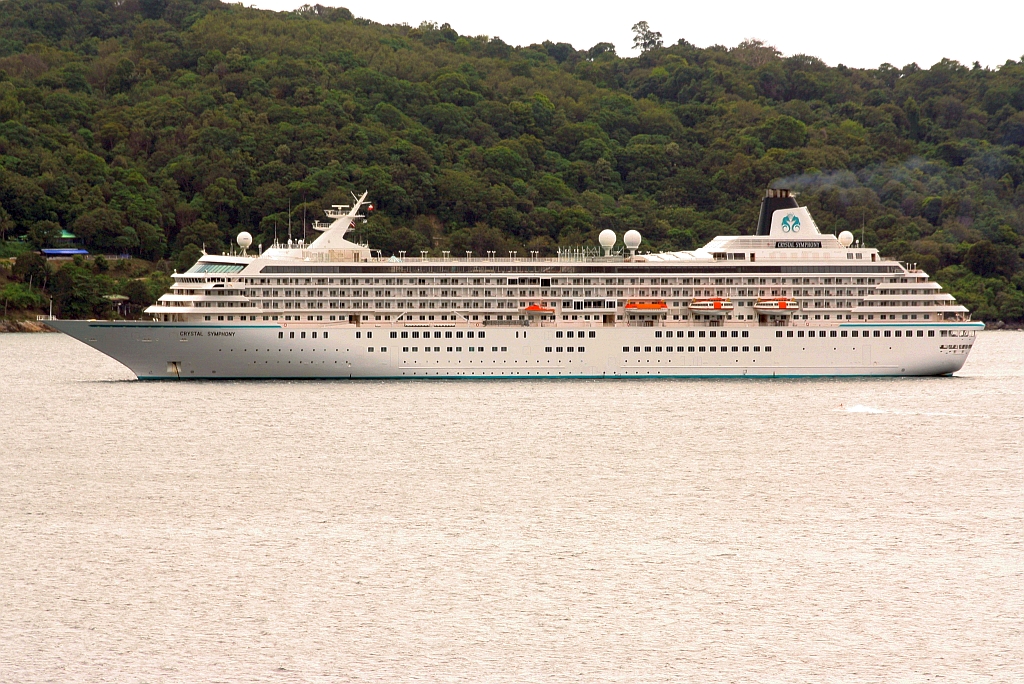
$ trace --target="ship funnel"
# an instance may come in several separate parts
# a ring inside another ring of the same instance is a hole
[[[798,207],[797,203],[790,189],[774,189],[768,188],[766,192],[761,204],[759,217],[757,226],[756,235],[761,236],[765,236],[770,235],[771,231],[772,217],[775,211],[783,209],[794,209]]]

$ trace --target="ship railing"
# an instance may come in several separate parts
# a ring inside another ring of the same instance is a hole
[[[577,263],[581,262],[594,263],[621,263],[628,260],[620,256],[603,257],[564,255],[553,257],[472,257],[434,256],[374,257],[368,260],[373,263],[421,263],[425,262],[438,263],[471,263],[475,264],[488,263],[504,264],[515,263]]]

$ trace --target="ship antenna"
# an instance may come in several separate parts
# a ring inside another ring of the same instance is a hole
[[[306,209],[305,196],[303,193],[303,243],[306,238]]]

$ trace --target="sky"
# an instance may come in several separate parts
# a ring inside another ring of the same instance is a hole
[[[1024,0],[976,0],[972,2],[884,0],[857,0],[853,2],[803,2],[775,3],[744,0],[690,3],[645,0],[572,2],[518,0],[502,3],[466,0],[248,0],[244,4],[266,9],[290,10],[307,3],[347,7],[357,16],[386,24],[405,23],[417,27],[423,20],[449,24],[462,35],[496,36],[515,46],[547,41],[571,43],[576,49],[587,49],[599,42],[612,42],[621,56],[633,55],[631,25],[645,19],[669,46],[682,38],[701,48],[717,44],[731,47],[748,38],[758,38],[787,54],[812,54],[830,64],[872,69],[885,62],[900,67],[915,62],[924,69],[946,57],[970,66],[976,61],[994,68],[1024,55]]]

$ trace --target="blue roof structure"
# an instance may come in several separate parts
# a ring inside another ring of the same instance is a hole
[[[87,255],[88,251],[84,249],[72,248],[45,248],[40,250],[44,255],[49,257],[54,256],[64,256]]]

